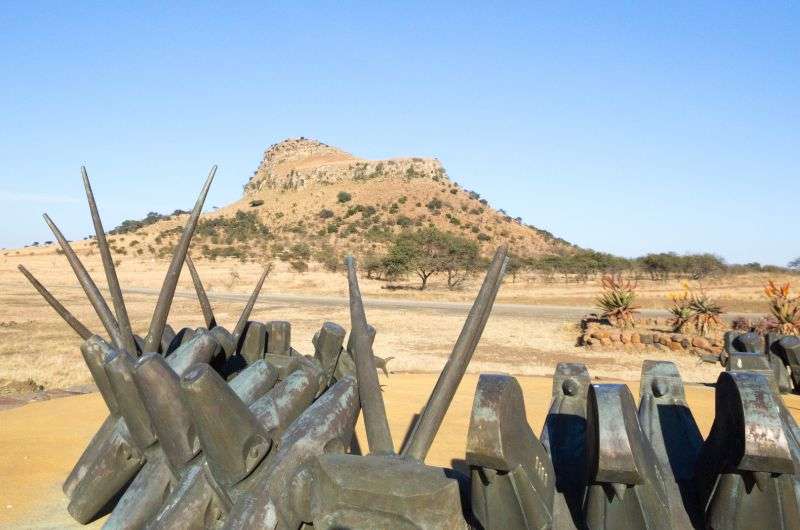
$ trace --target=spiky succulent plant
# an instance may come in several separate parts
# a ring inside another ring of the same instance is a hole
[[[763,290],[768,299],[771,316],[770,319],[773,329],[785,334],[800,334],[800,296],[791,297],[791,286],[788,282],[781,285],[776,285],[771,279]]]
[[[634,326],[638,307],[633,305],[635,299],[637,283],[623,280],[621,276],[617,275],[604,275],[601,280],[603,291],[597,299],[597,304],[602,312],[602,316],[606,318],[614,325],[619,327]]]
[[[688,308],[691,312],[690,321],[696,330],[702,335],[706,335],[708,331],[718,328],[722,326],[722,322],[719,317],[723,312],[722,307],[701,290],[699,293],[692,293],[688,304]]]

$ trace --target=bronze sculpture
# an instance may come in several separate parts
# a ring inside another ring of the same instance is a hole
[[[187,252],[216,168],[212,168],[176,247],[144,339],[133,332],[87,173],[81,172],[113,308],[113,312],[67,240],[47,215],[47,221],[105,330],[107,341],[84,326],[22,265],[19,270],[83,341],[80,351],[110,413],[63,484],[71,516],[84,524],[111,510],[105,527],[116,529],[226,528],[230,529],[365,528],[449,528],[624,529],[800,527],[800,430],[779,395],[800,382],[800,338],[788,336],[729,333],[716,390],[716,417],[710,434],[704,441],[689,408],[680,374],[672,363],[646,360],[642,368],[638,409],[627,385],[593,383],[584,365],[561,363],[555,369],[552,400],[540,438],[527,425],[523,392],[514,376],[483,373],[478,382],[470,418],[466,456],[467,472],[425,465],[425,458],[478,343],[503,279],[507,250],[499,247],[451,354],[406,443],[397,452],[390,433],[376,368],[387,368],[372,352],[376,330],[367,322],[353,257],[346,259],[351,321],[349,338],[343,326],[326,321],[312,339],[313,355],[303,355],[292,346],[291,324],[284,321],[254,322],[249,319],[267,275],[262,273],[232,332],[218,324],[198,271]],[[203,313],[203,326],[174,331],[166,322],[184,261],[188,267]],[[352,443],[358,411],[363,411],[369,452],[362,455]]]

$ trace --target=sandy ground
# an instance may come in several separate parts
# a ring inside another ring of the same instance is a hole
[[[81,528],[66,513],[66,502],[61,490],[61,484],[90,438],[108,413],[98,393],[88,395],[35,403],[0,413],[0,527],[15,529],[40,529]],[[394,374],[387,380],[383,378],[385,403],[395,444],[398,448],[414,417],[424,404],[435,382],[433,374]],[[469,415],[478,376],[466,375],[427,458],[427,464],[451,467],[464,457]],[[543,377],[519,377],[525,397],[527,417],[535,433],[539,433],[544,422],[551,394],[551,379]],[[712,387],[687,384],[687,397],[701,431],[706,436],[713,420],[714,395]],[[784,396],[785,401],[796,417],[800,417],[800,396]],[[362,449],[367,447],[363,425],[359,419],[357,434]],[[634,395],[638,395],[638,383],[628,383]],[[100,528],[101,520],[83,528]]]

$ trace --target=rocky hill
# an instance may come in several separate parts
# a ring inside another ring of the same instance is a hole
[[[271,146],[266,150],[259,166],[245,187],[245,196],[258,196],[262,190],[296,190],[312,185],[328,185],[347,180],[363,181],[377,178],[396,179],[425,177],[439,179],[445,176],[444,168],[438,160],[418,158],[402,158],[374,161],[360,159],[339,149],[312,139],[299,138],[285,140]]]
[[[514,253],[524,256],[569,253],[573,246],[543,230],[525,224],[492,207],[476,192],[464,189],[450,179],[439,160],[413,157],[382,160],[366,160],[315,140],[300,138],[285,140],[269,147],[254,174],[246,184],[241,200],[203,216],[193,243],[194,254],[208,257],[231,256],[247,259],[303,257],[338,256],[348,251],[359,255],[382,252],[395,234],[431,225],[479,242],[484,253],[488,254],[499,244],[508,243]],[[171,216],[152,217],[146,225],[131,224],[116,233],[116,246],[138,254],[151,253],[165,255],[177,239],[186,214],[177,212]]]

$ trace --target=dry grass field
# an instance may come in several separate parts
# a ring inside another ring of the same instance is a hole
[[[571,279],[566,283],[558,274],[549,280],[535,274],[521,274],[515,280],[508,276],[498,296],[499,303],[592,307],[601,289],[597,279],[577,283]],[[767,305],[763,293],[764,285],[771,279],[781,283],[788,281],[800,285],[800,274],[747,273],[708,278],[700,282],[688,281],[692,288],[701,287],[730,313],[758,313],[766,311]],[[56,253],[55,245],[0,251],[0,285],[18,283],[17,278],[24,280],[16,269],[18,264],[24,264],[47,285],[78,285],[64,257]],[[375,298],[380,297],[425,300],[471,301],[480,283],[480,275],[470,278],[457,290],[448,290],[443,277],[431,277],[428,290],[419,291],[417,277],[411,276],[399,283],[360,278],[361,290],[365,297]],[[324,271],[318,264],[310,263],[310,271],[302,274],[292,271],[288,264],[275,260],[268,287],[272,292],[335,296],[346,296],[347,286],[344,274]],[[248,293],[263,268],[261,264],[222,258],[212,261],[195,257],[207,291]],[[152,257],[119,256],[118,274],[123,287],[159,288],[168,265],[167,261]],[[666,308],[669,303],[669,294],[682,290],[686,280],[678,279],[665,282],[643,279],[638,282],[637,304],[643,308]],[[105,282],[97,250],[82,240],[72,244],[99,285]],[[187,273],[181,277],[181,288],[191,290],[190,278]]]
[[[79,339],[51,310],[16,269],[18,264],[24,264],[87,326],[100,334],[102,330],[63,256],[51,246],[0,252],[0,387],[10,391],[9,382],[19,382],[51,388],[62,388],[91,382],[78,351]],[[496,314],[491,318],[470,368],[473,372],[493,370],[525,375],[548,375],[558,361],[586,362],[595,377],[637,379],[641,361],[654,355],[630,352],[593,352],[574,346],[578,333],[576,321]],[[376,355],[396,357],[389,366],[393,372],[438,372],[459,332],[465,314],[418,308],[398,309],[370,308],[367,317],[377,329]],[[539,278],[519,277],[514,281],[509,277],[500,291],[498,303],[583,307],[589,311],[599,290],[597,283],[544,283]],[[259,320],[281,319],[292,322],[293,344],[300,352],[310,353],[312,335],[326,319],[348,326],[349,318],[345,305],[331,306],[275,300],[258,302],[252,318]],[[303,275],[292,271],[283,263],[277,261],[262,294],[289,294],[344,298],[348,290],[344,273],[330,273],[314,267]],[[731,314],[764,312],[765,306],[761,291],[767,276],[752,274],[707,281],[704,286]],[[196,261],[209,293],[249,293],[261,270],[261,265],[230,260]],[[481,278],[472,278],[461,290],[451,291],[436,279],[427,291],[408,288],[416,284],[410,277],[402,289],[387,289],[386,282],[364,279],[360,281],[365,298],[470,302]],[[125,257],[117,268],[123,288],[159,289],[168,263],[162,260]],[[641,282],[638,303],[645,308],[666,308],[668,293],[681,290],[681,282]],[[663,352],[658,355],[677,362],[687,381],[713,381],[719,368],[712,365],[699,365],[694,357]],[[176,297],[169,320],[175,328],[201,325],[199,304],[193,296]],[[155,301],[155,294],[129,294],[125,296],[135,330],[144,335]],[[212,298],[217,318],[223,325],[233,326],[245,302]],[[84,243],[75,243],[81,257],[99,285],[105,284],[98,254]],[[188,271],[183,272],[178,290],[183,293],[193,293]]]

